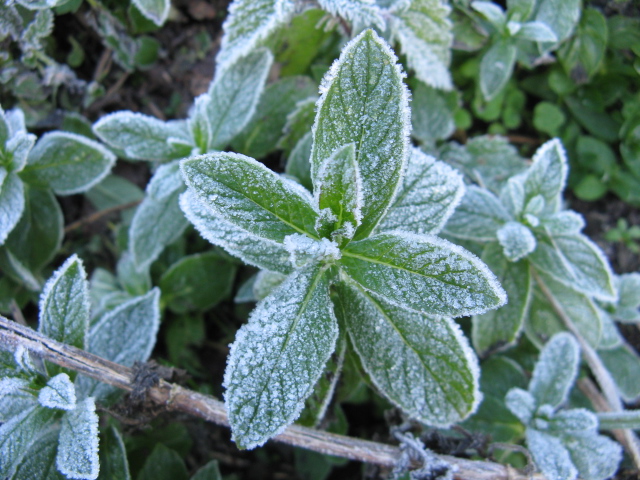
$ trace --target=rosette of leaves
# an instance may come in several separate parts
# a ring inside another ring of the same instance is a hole
[[[506,405],[511,411],[526,427],[525,434],[527,446],[537,466],[548,479],[572,480],[578,477],[588,480],[601,480],[611,477],[616,471],[622,457],[622,449],[616,442],[598,433],[598,417],[593,413],[585,409],[559,409],[566,402],[577,375],[580,359],[580,350],[577,342],[572,335],[563,332],[555,335],[542,350],[534,369],[528,390],[516,388],[510,390],[506,396]]]
[[[39,272],[52,258],[60,246],[63,233],[63,221],[61,209],[54,195],[68,195],[85,192],[109,173],[116,159],[115,155],[97,142],[80,135],[62,131],[49,132],[36,141],[36,136],[27,132],[22,111],[15,109],[5,113],[0,106],[0,265],[8,277],[31,290],[38,291],[42,284]]]
[[[337,344],[339,328],[346,332],[365,369],[382,394],[413,417],[431,425],[449,425],[471,414],[479,400],[477,363],[453,317],[483,312],[505,303],[505,294],[491,272],[471,253],[435,236],[455,207],[463,189],[461,177],[445,165],[407,146],[410,127],[408,97],[402,73],[389,46],[369,29],[349,42],[322,82],[313,132],[313,146],[310,160],[313,195],[294,181],[280,176],[249,157],[231,153],[206,154],[182,161],[181,168],[189,190],[180,198],[183,211],[204,237],[253,266],[287,275],[282,282],[260,301],[232,345],[224,380],[226,404],[234,439],[241,448],[253,448],[283,430],[298,417]]]
[[[76,373],[47,362],[35,365],[24,350],[18,347],[13,355],[3,350],[0,355],[0,477],[9,479],[48,478],[97,479],[99,470],[98,443],[98,417],[96,413],[96,402],[107,403],[118,393],[115,388],[82,376],[76,377]],[[155,289],[142,296],[127,301],[90,324],[89,287],[81,260],[75,254],[65,262],[46,283],[40,297],[39,332],[54,340],[88,351],[109,360],[128,366],[147,360],[153,348],[159,326],[159,290]],[[109,462],[108,469],[117,478],[129,478],[125,451],[121,439],[108,447],[109,454],[103,457]],[[117,430],[110,433],[112,439],[119,440]]]
[[[459,206],[446,225],[445,230],[448,235],[480,246],[483,259],[498,277],[509,296],[509,304],[498,310],[473,318],[473,341],[477,350],[484,354],[513,344],[524,326],[530,339],[538,345],[545,344],[545,339],[566,328],[554,309],[559,308],[593,347],[599,346],[603,331],[602,320],[595,300],[609,302],[617,300],[618,293],[610,266],[600,249],[581,232],[585,222],[579,214],[562,208],[562,196],[568,171],[566,155],[559,140],[551,140],[540,147],[533,157],[533,163],[523,171],[505,179],[489,181],[494,190],[477,186],[469,186]]]

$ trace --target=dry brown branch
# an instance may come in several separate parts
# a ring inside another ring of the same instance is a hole
[[[60,343],[43,336],[36,331],[0,316],[0,348],[10,350],[20,346],[38,357],[92,378],[130,392],[134,390],[133,370],[71,346]],[[321,431],[296,425],[292,425],[273,440],[318,452],[393,468],[401,454],[400,448],[394,446]],[[210,396],[199,393],[165,381],[161,379],[158,384],[148,389],[146,393],[147,398],[171,411],[180,411],[219,425],[228,426],[228,418],[223,403]],[[443,455],[439,457],[454,466],[457,470],[453,477],[458,480],[514,480],[545,479],[541,474],[530,475],[497,463],[485,461],[476,461]]]
[[[111,214],[135,207],[140,204],[141,200],[136,200],[134,201],[101,210],[82,218],[68,225],[64,229],[64,233],[66,234],[85,225],[93,223]]]

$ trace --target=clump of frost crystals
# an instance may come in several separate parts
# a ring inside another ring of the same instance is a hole
[[[318,420],[334,389],[325,389],[319,379],[337,375],[331,354],[345,347],[347,335],[367,373],[381,394],[411,417],[427,424],[444,427],[469,417],[480,401],[478,361],[453,317],[485,312],[503,304],[507,299],[496,278],[479,259],[462,248],[435,236],[449,219],[464,192],[463,178],[449,167],[409,146],[410,122],[409,97],[395,53],[375,32],[367,29],[348,43],[322,82],[313,129],[310,162],[312,195],[248,156],[231,153],[211,153],[181,161],[181,169],[188,190],[181,198],[181,208],[204,237],[265,272],[264,276],[274,279],[257,298],[261,299],[231,346],[224,382],[226,406],[234,440],[240,448],[254,448],[280,433],[303,413]],[[346,329],[338,343],[338,325]]]

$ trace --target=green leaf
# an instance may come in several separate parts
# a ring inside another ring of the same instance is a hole
[[[56,462],[58,470],[69,478],[76,478],[97,479],[99,470],[98,443],[98,417],[95,411],[95,399],[88,398],[76,405],[74,410],[66,412],[62,418]]]
[[[504,10],[498,5],[488,1],[472,1],[470,7],[482,14],[493,26],[500,33],[505,27],[507,19]]]
[[[218,461],[212,460],[197,471],[191,478],[191,480],[222,480],[222,477],[219,471],[218,465]]]
[[[212,307],[230,294],[233,284],[237,267],[226,258],[215,252],[208,252],[184,257],[172,265],[163,275],[160,280],[159,285],[162,292],[163,300],[172,311],[180,313],[196,310],[206,310]]]
[[[451,216],[463,197],[465,188],[462,177],[452,168],[419,150],[414,147],[409,158],[401,189],[378,228],[379,231],[400,230],[413,233],[426,234],[438,234]]]
[[[311,204],[310,197],[290,183],[284,180],[265,166],[250,158],[242,155],[229,153],[211,153],[185,160],[181,163],[183,175],[189,188],[205,206],[213,210],[221,218],[254,235],[281,243],[287,235],[298,233],[315,235],[315,223],[317,215]]]
[[[28,452],[24,457],[22,462],[18,465],[15,473],[12,479],[64,480],[68,478],[58,471],[55,464],[55,460],[58,448],[58,442],[59,428],[51,428],[43,435],[38,437],[38,439],[31,447]]]
[[[133,0],[134,4],[145,17],[150,20],[158,26],[162,26],[166,20],[169,14],[171,3],[169,0]]]
[[[529,17],[533,11],[536,4],[536,0],[506,0],[508,16],[510,20],[517,21],[526,21]]]
[[[187,470],[182,457],[174,450],[168,448],[160,442],[155,447],[152,452],[147,458],[141,470],[136,478],[138,480],[186,480],[189,478]]]
[[[100,459],[100,470],[98,480],[111,480],[115,479],[122,480],[131,480],[124,442],[116,427],[110,426],[103,429],[100,439],[100,449],[99,453]]]
[[[550,236],[575,235],[579,234],[584,227],[585,223],[583,216],[575,212],[567,210],[563,210],[546,217],[541,218],[541,224]]]
[[[566,434],[570,435],[591,432],[595,433],[598,427],[598,417],[592,412],[582,408],[575,408],[577,409],[562,410],[555,413],[550,419],[548,423],[548,431],[553,434],[559,436]]]
[[[581,18],[575,33],[562,47],[558,53],[558,57],[567,74],[579,84],[587,82],[601,67],[607,47],[608,33],[607,22],[603,14],[593,8],[587,8],[582,11]]]
[[[526,40],[540,42],[557,42],[557,37],[554,31],[548,26],[545,23],[537,21],[523,23],[514,37]]]
[[[453,114],[443,94],[419,81],[413,91],[411,102],[412,118],[412,135],[422,143],[432,144],[436,141],[448,138],[455,130],[455,126]]]
[[[426,424],[444,427],[462,420],[475,410],[480,399],[478,388],[479,371],[476,358],[458,326],[450,318],[430,316],[406,311],[369,294],[360,286],[348,280],[338,284],[338,314],[347,327],[351,341],[359,355],[364,368],[380,391],[391,401],[412,417]]]
[[[488,245],[483,253],[482,259],[497,277],[499,282],[505,290],[509,300],[507,304],[500,308],[472,318],[472,339],[474,347],[481,357],[513,345],[521,332],[531,299],[532,285],[528,262],[511,262],[504,255],[501,248],[495,243]]]
[[[278,142],[277,147],[285,151],[285,156],[289,157],[286,173],[296,176],[299,176],[289,172],[290,155],[302,139],[310,134],[315,117],[315,106],[317,98],[314,91],[314,95],[306,99],[300,100],[287,116],[287,120],[282,130],[282,136]],[[303,160],[308,164],[309,156]],[[309,144],[311,147],[311,140]]]
[[[5,160],[5,166],[9,171],[18,172],[22,170],[26,164],[29,155],[36,141],[36,136],[32,134],[28,134],[22,131],[13,134],[6,144],[6,152],[5,154],[9,161]]]
[[[546,478],[554,479],[573,480],[577,477],[577,469],[573,464],[569,453],[560,440],[556,437],[544,432],[531,428],[527,428],[526,433],[526,438],[527,446],[537,466]]]
[[[72,410],[76,407],[76,398],[74,385],[67,374],[62,373],[53,377],[47,381],[47,385],[40,390],[38,396],[38,401],[43,407],[55,409]]]
[[[616,281],[619,298],[615,306],[615,310],[612,314],[616,321],[627,323],[636,323],[640,321],[640,273],[635,272],[618,276]]]
[[[632,429],[636,430],[640,429],[640,410],[635,409],[619,412],[598,412],[597,415],[599,428],[603,430],[626,429]]]
[[[116,156],[100,144],[83,136],[62,131],[47,133],[41,137],[29,154],[27,165],[20,174],[24,181],[39,186],[51,187],[58,195],[68,195],[86,191],[99,182],[109,173],[116,160]]]
[[[415,70],[417,79],[437,89],[451,90],[453,86],[449,70],[449,66],[453,41],[452,23],[448,17],[451,11],[451,7],[440,0],[413,0],[405,2],[397,2],[390,9],[391,16],[389,22],[392,38],[400,41],[402,54],[407,55],[409,68]]]
[[[93,129],[98,138],[128,159],[136,160],[167,161],[184,157],[190,154],[192,147],[186,147],[192,142],[186,130],[186,125],[184,121],[164,122],[148,115],[126,111],[122,111],[103,116],[94,124]],[[176,143],[169,142],[173,138],[181,141]]]
[[[544,101],[537,104],[534,109],[533,116],[533,124],[537,130],[546,133],[551,136],[555,136],[560,133],[560,129],[566,121],[566,117],[563,111],[559,107],[552,103]]]
[[[409,119],[408,92],[402,81],[402,75],[395,56],[387,44],[371,30],[367,30],[351,41],[342,51],[340,58],[333,65],[324,79],[320,89],[322,94],[317,104],[317,113],[313,131],[314,141],[311,157],[312,173],[315,186],[320,166],[337,148],[353,142],[357,145],[356,162],[360,169],[363,191],[362,223],[356,233],[355,239],[365,238],[376,226],[392,201],[399,187],[408,152]]]
[[[533,396],[527,391],[520,388],[511,388],[507,393],[505,399],[505,404],[512,414],[514,414],[524,425],[528,425],[531,421],[536,411],[536,402]]]
[[[342,252],[341,265],[348,274],[365,288],[395,305],[429,314],[454,317],[482,313],[505,303],[506,296],[495,277],[479,259],[460,247],[436,237],[410,234],[403,231],[376,235],[365,240],[350,243]]]
[[[311,176],[311,166],[310,159],[313,142],[313,136],[311,132],[309,132],[300,139],[291,152],[288,158],[285,170],[286,174],[290,175],[296,178],[303,186],[309,190],[313,190],[313,182]]]
[[[213,244],[222,248],[232,255],[239,258],[245,263],[263,269],[286,274],[291,272],[292,266],[289,260],[289,253],[282,243],[266,239],[260,236],[251,233],[223,219],[215,212],[205,207],[193,192],[187,191],[181,196],[180,203],[181,208],[187,218],[195,227],[204,238]]]
[[[558,43],[561,42],[570,36],[580,17],[582,11],[581,4],[581,0],[541,0],[537,6],[537,10],[533,20],[544,23],[552,29],[556,35]]]
[[[39,307],[39,332],[54,340],[83,349],[85,348],[86,338],[89,325],[90,308],[89,293],[89,287],[82,261],[74,255],[67,259],[64,263],[45,284],[41,295]]]
[[[132,296],[144,295],[151,289],[152,284],[148,268],[138,269],[131,255],[127,252],[123,252],[116,266],[117,280],[120,288],[126,293]]]
[[[9,173],[2,167],[0,167],[0,245],[4,244],[8,236],[18,223],[23,213],[25,207],[24,186],[20,178],[13,172]]]
[[[497,238],[503,249],[504,254],[508,260],[515,262],[525,257],[535,250],[536,246],[536,241],[535,237],[530,229],[521,223],[512,221],[509,221],[497,230]]]
[[[502,39],[493,44],[483,56],[480,65],[480,77],[479,84],[481,92],[486,100],[490,100],[498,95],[511,77],[516,58],[517,48],[507,40]]]
[[[640,356],[629,346],[624,343],[616,348],[609,350],[599,350],[598,354],[611,374],[618,389],[619,393],[626,403],[635,403],[640,396],[640,380],[637,374],[640,368]]]
[[[504,224],[512,219],[498,198],[488,190],[474,186],[469,186],[457,207],[445,226],[445,233],[458,238],[482,242],[497,240],[497,232]]]
[[[571,456],[571,459],[578,470],[579,475],[581,479],[590,480],[603,480],[612,477],[616,472],[622,459],[622,449],[620,445],[605,436],[599,435],[594,432],[585,432],[580,434],[568,435],[563,438],[563,442]]]
[[[185,189],[178,162],[173,162],[159,167],[147,186],[145,198],[138,207],[133,217],[129,231],[129,250],[139,270],[145,270],[161,254],[165,247],[179,238],[188,224],[179,207],[178,198]]]
[[[338,333],[338,325],[331,306],[328,289],[328,277],[318,264],[312,264],[292,274],[270,295],[259,303],[251,315],[248,323],[239,330],[229,356],[224,382],[226,389],[225,400],[235,442],[241,448],[252,448],[283,431],[300,413],[334,348]]]
[[[337,17],[341,17],[350,22],[354,27],[358,27],[374,25],[381,30],[385,30],[386,24],[382,11],[374,2],[370,0],[318,0],[318,3],[322,9]]]

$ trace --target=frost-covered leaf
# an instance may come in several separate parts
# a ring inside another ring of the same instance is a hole
[[[315,223],[317,215],[307,197],[262,164],[246,156],[230,153],[211,153],[185,160],[181,164],[183,175],[188,187],[197,197],[203,203],[221,218],[254,235],[281,243],[287,235],[298,233],[315,235]]]
[[[561,143],[557,138],[547,142],[538,149],[532,158],[533,162],[529,169],[522,174],[525,198],[524,199],[525,206],[534,196],[541,195],[546,203],[546,211],[554,212],[560,209],[561,195],[565,187],[568,170],[568,163],[565,151]]]
[[[533,21],[522,24],[515,37],[520,39],[541,42],[557,42],[557,37],[554,31],[544,23],[539,21]]]
[[[500,244],[503,248],[504,254],[509,260],[515,262],[529,255],[536,247],[536,240],[531,230],[521,223],[513,221],[509,221],[497,230],[497,238]]]
[[[541,224],[551,236],[568,235],[578,235],[584,227],[585,224],[583,216],[575,212],[567,210],[563,210],[552,214],[552,215],[541,218]]]
[[[515,46],[506,39],[500,39],[490,47],[488,51],[483,56],[480,65],[480,89],[485,99],[490,100],[494,98],[503,88],[511,77],[512,72],[515,64],[517,50]]]
[[[598,421],[597,417],[594,413],[582,408],[576,408],[578,409],[562,410],[554,414],[550,420],[548,426],[549,432],[560,437],[563,434],[574,434],[588,431],[595,432],[598,427]]]
[[[188,223],[180,209],[178,199],[180,195],[185,189],[178,162],[174,162],[160,166],[148,184],[144,200],[138,207],[134,215],[129,231],[129,250],[139,270],[146,269],[161,253],[165,247],[180,237]]]
[[[309,190],[313,190],[313,183],[311,177],[311,166],[310,159],[313,142],[313,136],[311,132],[309,132],[300,139],[291,152],[288,158],[285,171],[287,175],[290,175],[294,177],[304,186]]]
[[[598,246],[582,234],[550,237],[537,236],[538,244],[536,249],[528,258],[536,268],[572,288],[577,289],[599,300],[608,301],[615,301],[617,293],[613,283],[613,275],[609,263]]]
[[[89,322],[90,310],[89,287],[82,261],[77,255],[72,255],[53,275],[44,286],[40,299],[39,310],[39,324],[38,331],[54,340],[83,349],[85,345]]]
[[[307,264],[319,262],[332,263],[340,259],[341,253],[337,243],[326,238],[322,238],[318,240],[313,239],[305,235],[297,234],[293,234],[286,237],[284,241],[284,245],[290,255],[289,258],[290,263],[296,268],[302,267]]]
[[[314,92],[314,95],[302,100],[298,102],[293,110],[289,114],[282,131],[282,136],[278,143],[278,148],[284,149],[285,153],[290,153],[303,137],[310,133],[315,117],[315,106],[317,99],[317,92]]]
[[[606,350],[615,348],[621,345],[623,338],[620,333],[616,324],[608,312],[603,310],[599,305],[596,305],[600,316],[602,327],[602,331],[599,344],[597,345],[597,349]]]
[[[400,230],[420,234],[437,234],[443,227],[462,199],[465,190],[462,177],[450,167],[415,148],[411,151],[401,189],[378,227],[378,231]]]
[[[640,397],[640,377],[637,373],[640,369],[640,357],[627,343],[623,343],[615,349],[597,351],[599,356],[611,374],[623,400],[629,403],[635,403]]]
[[[266,49],[261,48],[252,52],[245,57],[239,58],[227,67],[219,72],[210,87],[208,93],[210,101],[204,110],[208,116],[210,130],[208,136],[207,148],[204,152],[223,148],[247,125],[254,113],[263,90],[265,81],[273,60],[272,54]],[[217,56],[219,62],[222,51]]]
[[[399,306],[430,314],[454,317],[482,313],[505,303],[506,295],[491,272],[479,259],[460,247],[433,236],[411,234],[398,232],[380,234],[357,242],[351,242],[342,252],[341,265],[349,275],[368,290]]]
[[[3,478],[11,478],[17,468],[30,448],[47,429],[51,426],[56,414],[54,410],[41,407],[38,403],[27,408],[0,426],[0,476]]]
[[[497,232],[503,224],[511,220],[510,216],[496,196],[488,190],[474,186],[468,186],[459,204],[447,222],[444,229],[445,233],[458,238],[476,241],[497,241]]]
[[[224,34],[219,52],[216,58],[218,68],[224,68],[238,58],[254,51],[256,47],[280,26],[286,23],[293,15],[295,8],[294,0],[236,0],[230,4],[228,15],[223,25]]]
[[[148,19],[158,26],[162,26],[167,18],[170,10],[171,4],[170,0],[133,0],[133,2],[142,14]]]
[[[3,399],[8,396],[12,395],[19,394],[26,391],[29,387],[29,382],[25,379],[17,377],[4,377],[0,379],[0,399]],[[8,373],[13,374],[18,372],[11,371]]]
[[[117,263],[116,268],[117,279],[119,290],[122,289],[126,293],[132,296],[144,295],[153,287],[148,268],[138,270],[132,256],[127,252],[123,252]]]
[[[159,301],[160,293],[159,289],[155,288],[145,295],[134,298],[109,311],[92,326],[89,334],[88,351],[101,357],[126,366],[132,366],[136,361],[145,362],[152,352],[155,342],[160,320]],[[113,392],[116,388],[85,377],[79,377],[76,383],[79,398],[91,396],[101,399]]]
[[[29,153],[28,162],[20,174],[24,181],[40,187],[51,187],[58,195],[68,195],[86,191],[105,177],[110,171],[116,160],[116,156],[100,144],[83,136],[67,132],[58,131],[44,134]]]
[[[293,269],[289,259],[289,253],[282,243],[273,241],[251,233],[222,218],[203,204],[193,192],[187,191],[180,197],[180,206],[186,217],[195,227],[204,238],[213,244],[223,248],[232,255],[239,258],[244,262],[262,269],[288,274]]]
[[[93,480],[98,477],[99,468],[98,445],[99,440],[98,435],[98,417],[95,411],[95,399],[88,398],[78,403],[75,409],[65,413],[61,421],[61,426],[56,463],[58,470],[69,478]]]
[[[226,389],[225,399],[235,442],[241,448],[252,448],[283,431],[300,413],[334,348],[338,333],[338,327],[329,296],[327,276],[319,265],[312,264],[293,273],[270,295],[259,303],[251,315],[248,323],[239,330],[230,353],[224,381]]]
[[[432,87],[428,86],[420,81],[413,90],[411,102],[412,118],[412,135],[421,142],[430,145],[436,141],[448,138],[455,131],[455,124],[453,114],[442,93]]]
[[[174,450],[170,449],[161,443],[157,443],[150,455],[148,456],[135,480],[186,480],[189,478],[187,470],[182,457]]]
[[[561,480],[574,480],[578,473],[567,450],[560,440],[556,437],[529,427],[526,431],[526,438],[527,446],[537,466],[548,479]]]
[[[495,243],[491,243],[485,248],[482,257],[507,293],[508,303],[502,307],[472,318],[472,339],[474,347],[481,357],[496,351],[512,345],[517,339],[522,329],[524,320],[527,314],[531,296],[532,288],[531,276],[527,262],[511,262],[504,255],[501,248]]]
[[[72,410],[76,407],[76,399],[75,388],[68,375],[64,373],[61,373],[48,380],[47,385],[39,391],[38,398],[39,403],[44,407],[53,409]]]
[[[212,460],[204,466],[197,471],[191,478],[191,480],[222,480],[222,477],[219,471],[218,465],[218,461]]]
[[[398,2],[391,8],[390,29],[393,37],[400,41],[402,53],[407,55],[409,68],[414,69],[419,80],[435,88],[449,90],[453,87],[449,71],[450,51],[453,41],[452,24],[448,17],[451,9],[448,5],[440,0],[412,0]]]
[[[621,446],[612,440],[602,435],[598,435],[594,431],[577,434],[564,436],[562,439],[565,446],[569,452],[574,465],[578,469],[579,477],[585,480],[603,480],[611,477],[615,474],[622,459],[622,450]]]
[[[538,4],[536,13],[534,17],[535,21],[541,22],[548,26],[555,33],[558,42],[561,42],[570,36],[578,22],[582,11],[581,0],[541,0]]]
[[[640,273],[634,272],[635,273],[624,274],[617,277],[617,282],[619,299],[615,305],[615,309],[612,315],[617,321],[627,323],[633,323],[640,322]]]
[[[262,270],[256,276],[256,278],[252,288],[255,298],[259,301],[266,297],[287,278],[281,273]]]
[[[46,8],[38,10],[34,16],[32,21],[26,25],[21,32],[20,41],[23,51],[34,50],[38,50],[43,48],[43,39],[51,35],[53,29],[54,19],[53,10]]]
[[[383,31],[386,29],[386,23],[382,14],[382,10],[377,6],[373,0],[318,0],[318,3],[322,9],[332,14],[332,15],[341,17],[347,20],[357,27],[371,26],[372,25]]]
[[[120,434],[114,426],[110,426],[102,430],[99,445],[99,450],[100,470],[98,480],[111,480],[115,479],[122,480],[129,480],[131,479],[127,457],[124,443]]]
[[[172,143],[168,141],[171,137],[187,142],[191,142],[183,122],[165,122],[147,115],[126,111],[120,111],[102,117],[94,124],[93,129],[98,138],[127,158],[135,160],[167,161],[184,157],[190,154],[192,148],[185,148],[184,143]]]
[[[426,424],[444,427],[462,420],[475,410],[480,399],[478,388],[479,371],[476,358],[458,326],[449,318],[432,316],[406,311],[366,292],[361,286],[347,280],[338,285],[338,314],[347,327],[351,340],[360,357],[363,366],[375,384],[385,396],[410,416]]]
[[[317,113],[313,131],[314,142],[311,156],[312,174],[315,186],[320,166],[337,148],[353,142],[357,145],[356,158],[362,179],[363,193],[362,222],[356,233],[355,239],[365,238],[376,226],[392,201],[400,185],[401,177],[408,153],[408,138],[410,127],[408,100],[408,92],[402,81],[403,76],[394,54],[388,45],[371,30],[367,30],[351,41],[342,51],[341,55],[324,78],[320,88],[321,96],[317,104]]]
[[[510,20],[517,21],[526,21],[533,12],[535,5],[536,7],[537,0],[507,0],[506,2],[508,15]]]
[[[37,137],[34,135],[19,131],[10,138],[6,145],[6,155],[9,161],[7,167],[8,171],[18,172],[22,170],[26,164],[28,156],[36,141]]]
[[[558,333],[552,337],[542,350],[533,372],[532,378],[529,387],[529,391],[534,397],[538,405],[549,405],[556,407],[565,401],[576,378],[580,359],[580,351],[578,343],[570,333]]]
[[[351,239],[356,228],[360,225],[362,218],[362,184],[359,166],[356,161],[356,146],[353,142],[339,148],[323,162],[318,171],[315,180],[315,198],[318,208],[321,213],[320,222],[321,235],[325,236],[330,233],[341,234]]]
[[[500,32],[501,32],[505,25],[507,20],[504,10],[497,4],[487,1],[474,1],[469,5],[481,14]]]
[[[536,409],[536,400],[529,392],[520,388],[512,388],[507,393],[505,399],[505,403],[507,407],[524,425],[528,425],[532,419]]]
[[[52,428],[39,438],[31,447],[21,463],[17,466],[15,474],[12,478],[17,480],[22,479],[55,480],[64,480],[68,478],[60,473],[57,469],[55,464],[55,460],[58,448],[58,444],[59,428]]]
[[[21,179],[13,172],[9,173],[2,167],[0,167],[0,245],[4,244],[9,234],[18,223],[23,213],[25,205],[24,190],[24,186]]]

